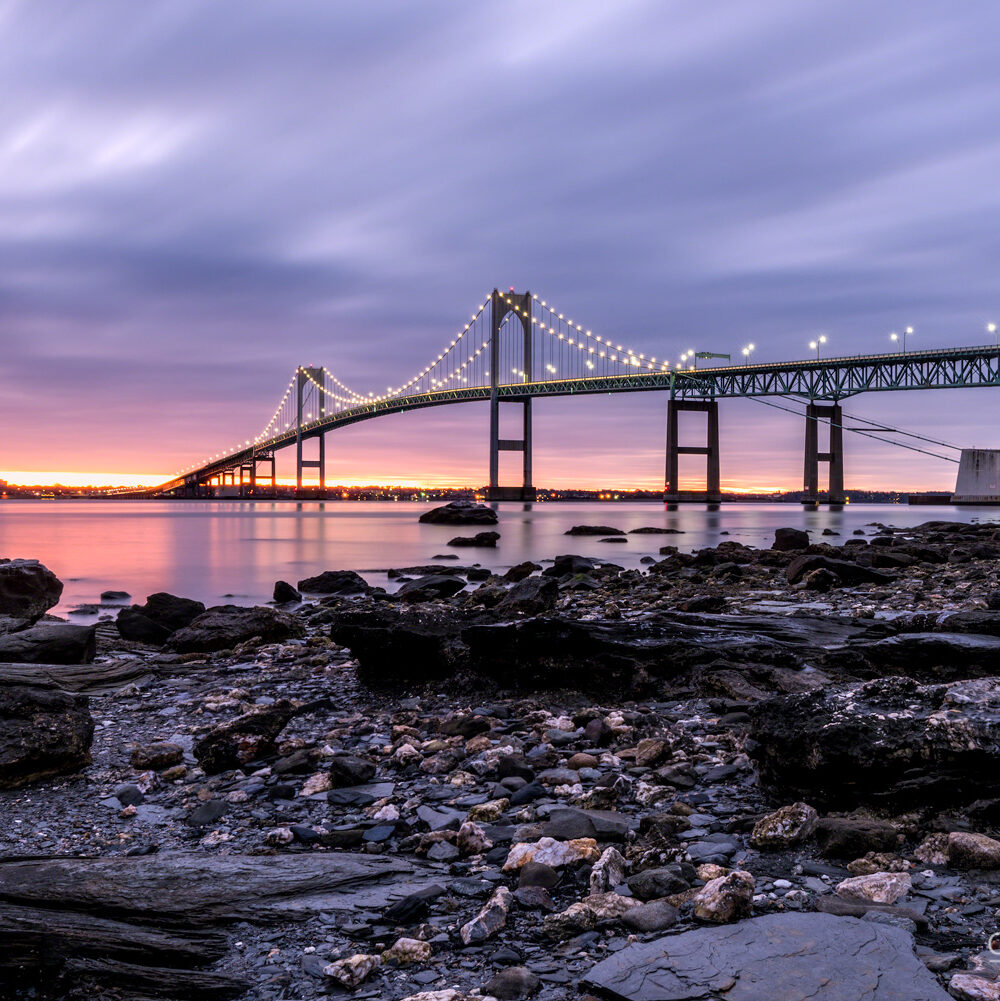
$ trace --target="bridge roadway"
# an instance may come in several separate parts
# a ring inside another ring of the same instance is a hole
[[[765,362],[687,370],[646,371],[617,375],[592,376],[445,389],[379,400],[344,409],[226,455],[146,492],[150,494],[170,493],[201,485],[286,448],[346,426],[386,415],[431,407],[492,399],[522,401],[535,398],[611,393],[665,391],[670,395],[673,433],[668,429],[668,452],[673,448],[673,476],[668,455],[667,500],[713,500],[718,491],[718,432],[711,429],[705,449],[676,446],[678,413],[684,410],[707,410],[717,423],[717,400],[725,398],[781,396],[801,398],[834,422],[840,416],[838,401],[865,392],[875,392],[1000,386],[1000,346],[991,345],[863,355],[784,362]],[[688,496],[676,484],[676,455],[693,453],[709,456],[709,491]],[[810,488],[809,462],[828,461],[831,465],[831,501],[836,500],[834,478],[838,469],[842,477],[842,456],[831,441],[831,452],[810,454],[810,431],[807,425],[806,488]],[[523,443],[509,443],[515,450],[530,451],[530,434]],[[817,413],[806,415],[815,439]],[[831,425],[831,438],[840,439],[841,433]],[[717,467],[713,490],[712,462]],[[834,406],[816,405],[818,401],[827,401]]]

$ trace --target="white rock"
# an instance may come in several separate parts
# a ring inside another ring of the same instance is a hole
[[[606,893],[622,883],[625,877],[626,861],[619,851],[613,847],[609,847],[603,853],[592,869],[589,879],[589,890],[590,894]]]
[[[398,808],[392,804],[387,804],[373,814],[373,819],[379,821],[384,821],[393,822],[399,820],[400,814]]]
[[[467,856],[482,854],[489,851],[493,846],[493,842],[490,840],[481,826],[471,821],[464,821],[459,829],[456,840],[456,844],[462,854]]]
[[[352,988],[359,985],[376,969],[380,966],[380,958],[374,955],[364,954],[356,954],[346,958],[329,964],[323,969],[323,973],[346,987]]]
[[[511,891],[502,886],[497,888],[477,916],[461,927],[460,934],[463,941],[466,945],[477,943],[489,938],[505,926],[507,914],[513,898]]]
[[[404,965],[417,962],[426,962],[432,957],[433,949],[429,942],[417,939],[402,937],[380,955],[383,962],[394,961],[399,964]]]
[[[814,832],[818,819],[817,810],[801,801],[784,807],[757,820],[751,835],[751,841],[757,848],[772,849],[786,848],[804,841]]]
[[[299,797],[307,797],[322,792],[329,791],[332,787],[331,775],[327,772],[317,772],[310,776],[299,790]]]
[[[596,862],[600,856],[596,840],[592,838],[580,838],[567,841],[559,841],[550,837],[544,837],[533,843],[523,842],[513,845],[502,868],[507,872],[518,870],[530,860],[556,868],[581,862]]]
[[[966,973],[958,973],[953,976],[949,984],[950,993],[959,1001],[1000,1001],[1000,983]]]
[[[693,898],[695,917],[700,920],[717,923],[726,923],[749,916],[752,906],[755,883],[754,878],[748,871],[734,870],[727,875],[718,877],[705,885]]]
[[[875,903],[892,904],[910,892],[912,885],[911,877],[907,873],[889,872],[877,872],[872,874],[849,878],[838,884],[835,889],[836,893],[844,899],[869,901]]]

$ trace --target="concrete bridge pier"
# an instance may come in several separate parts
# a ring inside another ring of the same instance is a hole
[[[490,375],[490,440],[488,501],[535,501],[538,495],[532,481],[532,400],[528,396],[499,398],[500,371],[500,330],[509,314],[519,319],[523,335],[522,358],[522,376],[525,382],[532,382],[532,327],[531,320],[532,298],[530,292],[502,294],[495,289],[491,296]],[[518,451],[522,453],[522,486],[500,486],[499,481],[499,453],[503,451]],[[510,439],[500,438],[500,408],[502,404],[521,405],[521,438]],[[505,300],[510,299],[513,306]]]
[[[804,466],[804,493],[802,504],[819,504],[819,462],[827,462],[829,471],[829,504],[836,505],[845,503],[843,460],[843,420],[842,409],[839,403],[821,404],[809,402],[806,411]],[[819,420],[830,421],[829,451],[819,452]]]
[[[719,431],[718,400],[679,400],[672,397],[668,404],[667,427],[666,466],[664,501],[668,503],[687,502],[721,503]],[[705,455],[707,464],[706,487],[705,491],[681,490],[679,483],[679,456],[686,454]],[[679,419],[682,412],[707,412],[707,440],[705,446],[679,446]]]
[[[303,458],[303,424],[326,416],[326,394],[315,387],[324,385],[324,373],[322,368],[304,367],[298,370],[296,382],[297,416],[296,443],[296,497],[303,497],[303,470],[309,468],[318,468],[319,486],[318,496],[325,497],[325,434],[318,435],[318,458],[311,460]],[[310,416],[305,409],[305,399],[311,387],[316,390],[317,408],[315,415]]]

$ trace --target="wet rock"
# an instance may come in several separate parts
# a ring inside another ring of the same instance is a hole
[[[522,966],[510,966],[495,975],[481,988],[484,994],[495,998],[499,1001],[522,1001],[537,992],[542,984],[540,978],[534,973]]]
[[[360,575],[353,571],[347,570],[326,571],[314,576],[298,581],[298,591],[311,594],[336,595],[362,595],[369,594],[373,589]]]
[[[640,906],[637,900],[611,892],[591,895],[571,905],[560,913],[548,915],[543,921],[542,932],[552,938],[564,938],[570,935],[592,930],[603,922],[616,922],[632,909]]]
[[[841,689],[776,697],[751,708],[750,751],[758,766],[762,781],[779,795],[807,797],[826,808],[855,808],[860,802],[895,807],[925,807],[929,804],[956,804],[1000,794],[1000,679],[989,678],[944,685],[922,685],[908,678],[887,678]]]
[[[496,511],[487,506],[467,501],[455,501],[423,513],[418,522],[432,524],[495,524],[499,521]]]
[[[834,559],[820,554],[799,556],[791,561],[786,570],[786,577],[790,583],[796,583],[808,575],[820,570],[832,575],[838,584],[844,586],[851,586],[862,583],[886,583],[892,581],[892,575],[849,561]]]
[[[323,969],[323,973],[344,987],[355,988],[367,979],[380,965],[380,958],[374,955],[364,954],[356,954],[346,958],[330,963]]]
[[[542,577],[529,577],[516,584],[507,591],[506,595],[496,606],[497,615],[536,615],[554,608],[559,594],[558,585],[554,579]]]
[[[376,766],[370,760],[355,755],[345,754],[340,754],[330,759],[329,772],[331,783],[334,788],[362,785],[373,779],[376,773]]]
[[[599,526],[580,525],[572,527],[564,532],[565,535],[572,536],[600,536],[604,537],[619,536],[625,536],[625,532],[617,528],[605,526]]]
[[[19,631],[0,635],[0,662],[44,664],[74,664],[91,663],[96,653],[95,627],[51,622],[42,622]]]
[[[86,699],[63,692],[31,689],[14,686],[2,686],[0,690],[0,788],[16,788],[51,776],[75,772],[91,763],[90,750],[95,725]]]
[[[558,841],[550,837],[543,837],[533,843],[520,843],[513,845],[503,866],[505,872],[516,871],[529,862],[535,862],[558,868],[583,862],[596,862],[600,856],[596,841],[591,838],[579,838],[566,841]]]
[[[467,945],[479,943],[491,937],[505,926],[508,912],[514,895],[506,887],[500,886],[494,892],[482,909],[475,917],[460,928],[460,935],[463,942]]]
[[[647,933],[664,930],[679,922],[679,910],[666,900],[655,900],[648,903],[644,903],[627,911],[622,918],[622,922],[626,927],[641,933]]]
[[[273,599],[276,603],[283,604],[292,603],[301,601],[301,595],[299,591],[289,583],[282,580],[275,582],[273,593]]]
[[[624,858],[616,848],[610,847],[603,852],[591,871],[589,879],[589,890],[591,894],[600,894],[608,892],[623,883],[625,878],[626,862]]]
[[[224,605],[211,608],[197,617],[188,625],[172,634],[166,644],[168,648],[181,653],[196,652],[201,653],[229,649],[249,640],[256,639],[263,643],[281,642],[290,638],[301,636],[304,630],[300,620],[283,612],[261,606],[247,607]]]
[[[809,838],[815,829],[818,818],[816,810],[805,803],[799,802],[781,808],[757,821],[751,835],[751,841],[756,847],[764,849],[781,849],[788,848]]]
[[[254,760],[273,754],[276,739],[295,713],[295,707],[287,700],[279,700],[269,705],[257,707],[231,721],[216,727],[194,744],[194,755],[205,772],[210,775],[237,768]]]
[[[892,905],[911,891],[911,879],[908,874],[901,872],[877,872],[872,874],[853,877],[842,881],[836,887],[837,894],[848,900],[859,900]]]
[[[468,547],[495,548],[500,537],[499,533],[491,531],[477,533],[473,536],[458,536],[451,539],[447,544],[454,547]]]
[[[772,550],[785,551],[793,551],[807,548],[809,544],[808,534],[804,531],[788,527],[775,529],[775,538],[771,546]]]
[[[734,870],[725,876],[721,876],[711,880],[693,897],[694,915],[699,920],[717,923],[727,923],[749,916],[752,906],[752,901],[755,884],[754,877],[746,871]]]
[[[181,763],[183,759],[183,748],[178,744],[166,742],[159,742],[137,747],[131,752],[130,761],[131,766],[139,771],[149,770],[160,771]]]
[[[423,602],[432,600],[436,598],[447,598],[456,594],[466,586],[466,582],[460,577],[444,574],[432,574],[415,579],[403,584],[396,593],[399,599],[408,602]]]
[[[722,996],[741,1001],[800,1001],[804,998],[831,1001],[948,1001],[948,995],[913,953],[911,935],[900,929],[822,913],[769,914],[730,926],[699,929],[626,947],[592,968],[580,985],[617,1001],[693,1001]]]
[[[133,605],[119,613],[116,623],[120,635],[126,639],[161,645],[175,631],[188,625],[206,610],[205,605],[199,601],[180,597],[164,592],[158,592],[148,596],[144,605]]]
[[[821,818],[817,823],[815,833],[820,852],[824,857],[853,859],[858,858],[872,851],[878,852],[894,850],[898,842],[898,834],[894,825],[868,819],[842,818]]]
[[[0,560],[0,632],[35,622],[60,600],[64,585],[50,570],[37,560],[24,559]]]
[[[993,870],[1000,869],[1000,842],[984,835],[970,832],[959,831],[949,833],[947,840],[947,852],[948,864],[956,868],[966,870],[972,869]]]

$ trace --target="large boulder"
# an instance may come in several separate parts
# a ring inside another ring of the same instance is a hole
[[[85,698],[62,692],[12,686],[0,687],[0,788],[15,788],[50,776],[74,772],[89,764],[94,723]]]
[[[892,581],[892,575],[850,561],[831,558],[821,554],[806,554],[792,559],[786,570],[786,577],[790,583],[797,583],[815,570],[823,570],[833,575],[841,585],[852,586],[861,583],[884,583]]]
[[[323,571],[318,575],[298,581],[298,591],[311,594],[340,595],[363,595],[371,592],[372,588],[362,576],[353,571],[347,570]]]
[[[701,928],[626,947],[593,967],[580,985],[613,1001],[696,1001],[724,997],[729,1001],[801,1001],[805,998],[821,1001],[947,1001],[949,996],[914,953],[911,935],[900,928],[821,913],[770,914],[726,926]]]
[[[819,806],[832,809],[853,809],[861,804],[897,809],[961,804],[1000,796],[1000,678],[993,677],[950,684],[923,685],[909,678],[893,677],[842,688],[776,697],[752,707],[749,751],[757,764],[762,782],[783,798],[807,797]]]
[[[197,652],[211,652],[231,648],[252,638],[264,643],[279,642],[302,635],[304,630],[301,622],[291,615],[263,606],[246,607],[230,605],[212,607],[192,621],[189,625],[172,634],[166,645],[170,649],[180,653]]]
[[[42,622],[20,631],[0,635],[0,663],[76,664],[87,663],[93,660],[96,650],[95,625],[76,625],[59,622]]]
[[[462,524],[496,524],[498,520],[497,512],[488,506],[464,500],[460,500],[433,509],[422,514],[419,519],[420,523],[457,525]]]
[[[0,632],[35,622],[60,600],[63,588],[62,582],[46,567],[37,560],[22,559],[0,560]]]
[[[202,602],[173,595],[166,592],[159,592],[148,596],[145,605],[133,605],[119,612],[116,623],[120,635],[127,640],[162,645],[172,633],[188,625],[207,609]]]
[[[807,548],[809,544],[808,533],[802,530],[789,527],[783,527],[775,530],[775,537],[770,549],[780,551],[793,551]]]

